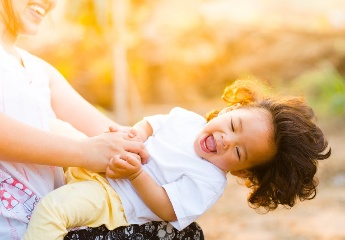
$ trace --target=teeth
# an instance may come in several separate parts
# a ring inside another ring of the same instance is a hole
[[[30,5],[29,7],[33,10],[39,14],[43,16],[44,14],[45,16],[46,10],[44,8],[38,5]]]

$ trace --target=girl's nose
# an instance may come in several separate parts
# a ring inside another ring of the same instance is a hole
[[[224,149],[228,149],[229,148],[233,145],[235,140],[234,141],[234,137],[233,134],[223,134],[222,136],[222,140],[224,148]]]

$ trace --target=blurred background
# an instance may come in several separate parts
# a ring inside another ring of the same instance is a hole
[[[18,45],[43,58],[57,68],[75,88],[85,98],[121,124],[133,124],[147,114],[167,113],[173,106],[180,106],[202,114],[222,105],[220,97],[225,86],[237,79],[259,79],[267,82],[277,91],[304,95],[313,107],[332,148],[332,157],[320,164],[318,175],[320,182],[318,195],[314,200],[301,203],[289,210],[279,209],[271,213],[260,215],[248,207],[246,201],[247,189],[239,184],[230,175],[228,186],[224,195],[217,204],[198,220],[208,240],[218,239],[294,239],[302,240],[321,239],[345,239],[345,22],[345,0],[339,0],[187,0],[132,1],[118,0],[59,0],[57,7],[42,26],[40,35],[19,39]]]

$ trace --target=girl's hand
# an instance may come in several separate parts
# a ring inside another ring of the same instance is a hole
[[[142,166],[140,160],[136,154],[132,154],[128,153],[124,155],[123,156],[119,155],[114,156],[114,158],[110,160],[109,164],[106,171],[106,175],[110,178],[121,179],[128,179],[131,181],[141,174],[142,170]]]

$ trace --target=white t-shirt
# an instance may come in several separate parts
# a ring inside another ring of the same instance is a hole
[[[194,150],[193,144],[197,134],[202,130],[206,123],[205,119],[201,116],[193,112],[180,108],[175,108],[167,115],[157,115],[145,118],[151,125],[153,129],[153,135],[149,137],[145,143],[150,156],[147,164],[143,165],[143,170],[147,172],[158,184],[164,187],[170,199],[177,217],[177,221],[171,223],[176,229],[180,230],[184,228],[194,221],[215,203],[223,193],[226,183],[226,176],[224,172],[209,162],[197,156]],[[161,221],[161,219],[150,210],[140,198],[128,180],[117,180],[108,179],[109,182],[119,195],[123,204],[124,209],[127,220],[130,224],[142,224],[151,221]]]
[[[38,58],[21,49],[18,49],[24,63],[25,67],[22,66],[0,46],[0,113],[7,115],[19,121],[40,129],[48,130],[49,119],[56,118],[51,106],[49,82],[48,74],[43,71],[44,68]],[[46,194],[56,188],[64,184],[63,170],[59,167],[54,167],[41,165],[13,163],[0,160],[0,233],[1,239],[18,239],[23,235],[34,208],[39,199]]]

